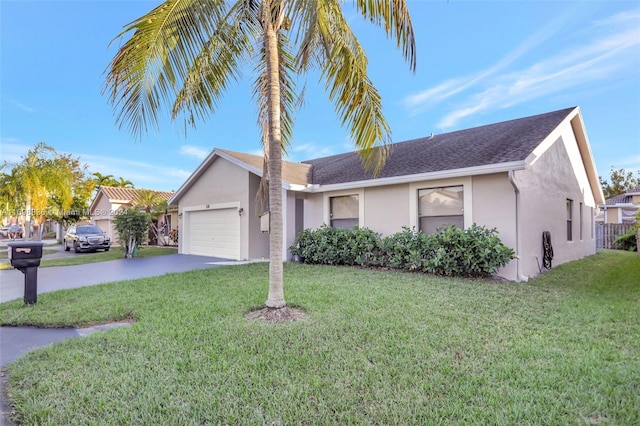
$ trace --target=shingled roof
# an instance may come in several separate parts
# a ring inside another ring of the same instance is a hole
[[[640,194],[640,186],[636,186],[636,187],[631,189],[625,193],[620,195],[615,196],[608,199],[606,199],[606,205],[631,204],[633,203],[633,194]]]
[[[310,182],[311,165],[286,161],[282,161],[282,176],[283,180],[291,184],[306,185]],[[264,157],[250,154],[242,153],[221,149],[218,150],[249,165],[255,169],[260,171],[263,169]]]
[[[312,166],[311,184],[325,185],[360,181],[476,167],[525,160],[534,150],[576,107],[543,114],[437,135],[391,144],[390,152],[385,165],[379,174],[373,179],[371,172],[364,171],[358,152],[352,152],[302,162]]]

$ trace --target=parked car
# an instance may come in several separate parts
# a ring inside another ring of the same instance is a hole
[[[105,251],[109,251],[111,244],[110,238],[106,236],[100,228],[94,225],[73,225],[68,228],[63,240],[63,246],[65,251],[69,251],[72,247],[76,253],[83,251],[95,251],[102,249]]]
[[[22,238],[23,234],[22,226],[18,225],[12,225],[8,228],[7,232],[7,236],[12,240],[19,239],[17,238]]]
[[[0,227],[0,235],[4,237],[8,237],[8,231],[10,227],[10,226],[6,225],[8,226],[4,226]]]

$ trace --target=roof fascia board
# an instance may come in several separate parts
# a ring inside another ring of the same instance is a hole
[[[205,158],[191,175],[187,179],[173,195],[168,199],[168,204],[177,204],[178,200],[182,197],[183,193],[187,191],[206,169],[215,159],[215,157],[219,156],[219,152],[217,148],[216,148]]]
[[[168,203],[175,205],[184,194],[197,180],[204,172],[218,157],[222,158],[239,167],[262,178],[262,171],[232,156],[217,148],[215,148],[203,162],[196,169],[174,194],[169,198]],[[288,183],[283,180],[282,188],[286,190],[290,190],[295,186]]]
[[[569,123],[577,113],[578,109],[575,108],[554,128],[532,152],[525,160],[527,167],[534,165],[541,157],[561,136],[564,125]]]
[[[501,163],[467,168],[400,176],[342,183],[325,185],[309,185],[301,192],[318,193],[337,190],[390,185],[408,183],[419,181],[433,180],[478,175],[506,172],[513,170],[522,170],[526,168],[525,161],[514,161],[516,162]]]
[[[97,204],[98,199],[102,196],[104,196],[104,192],[103,192],[102,188],[100,188],[97,193],[89,207],[89,212],[94,211],[94,205]]]
[[[569,125],[575,137],[580,154],[594,198],[596,205],[605,203],[605,200],[596,170],[595,163],[586,132],[580,109],[579,107],[575,107],[565,118],[533,151],[525,160],[528,167],[532,166],[560,137],[564,126]]]
[[[596,204],[606,201],[604,195],[600,182],[593,155],[585,128],[581,112],[579,107],[577,107],[575,116],[571,119],[571,125],[576,138],[585,169],[586,169],[591,188],[595,199]]]

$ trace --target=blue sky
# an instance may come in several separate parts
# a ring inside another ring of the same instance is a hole
[[[368,54],[371,78],[380,91],[394,141],[401,141],[580,105],[599,174],[608,178],[610,167],[640,170],[640,3],[636,1],[430,1],[408,0],[417,40],[418,71],[412,75],[400,54],[380,30],[353,14],[350,21]],[[139,189],[176,190],[214,147],[260,154],[259,135],[252,93],[252,68],[248,66],[242,80],[230,88],[215,115],[185,133],[182,121],[172,122],[165,112],[158,130],[152,129],[141,141],[115,125],[115,113],[101,92],[105,70],[120,42],[110,43],[125,25],[160,2],[144,0],[118,1],[1,1],[0,6],[0,153],[3,160],[16,161],[40,140],[52,146],[59,152],[76,154],[92,171],[130,179]],[[306,103],[297,113],[294,140],[287,159],[299,161],[353,150],[347,131],[341,127],[315,75],[306,80]]]

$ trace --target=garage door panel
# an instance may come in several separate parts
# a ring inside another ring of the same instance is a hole
[[[230,208],[228,209],[219,209],[189,212],[189,253],[193,254],[228,258],[233,259],[239,259],[240,255],[240,221],[236,208]]]

